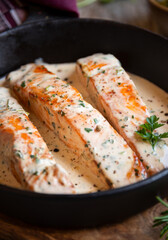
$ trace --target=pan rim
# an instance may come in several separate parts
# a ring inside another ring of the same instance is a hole
[[[66,18],[62,19],[44,19],[28,22],[29,23],[25,22],[24,24],[17,26],[14,28],[8,30],[4,32],[0,33],[0,38],[6,35],[9,35],[14,32],[18,30],[21,30],[33,26],[31,25],[45,24],[53,22],[65,23],[68,22],[68,23],[82,22],[86,23],[89,22],[97,23],[97,22],[101,23],[112,24],[117,25],[122,27],[123,26],[134,29],[134,30],[138,30],[142,32],[144,32],[151,35],[151,34],[156,37],[158,37],[161,39],[168,40],[168,38],[165,36],[158,33],[152,32],[151,30],[147,29],[137,26],[132,25],[127,23],[123,23],[112,20],[105,19],[91,18],[74,18],[72,19]]]

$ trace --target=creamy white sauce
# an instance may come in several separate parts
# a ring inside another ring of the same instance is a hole
[[[91,176],[87,171],[84,166],[81,166],[81,162],[79,158],[74,154],[71,151],[64,143],[60,141],[56,135],[51,131],[42,123],[37,119],[33,113],[30,113],[29,117],[37,128],[47,144],[49,149],[55,157],[55,161],[64,167],[68,173],[70,178],[74,185],[77,193],[81,193],[92,192],[105,189],[103,185],[98,178]],[[168,131],[167,123],[168,121],[168,94],[158,87],[150,82],[142,78],[132,74],[129,74],[133,80],[143,100],[147,106],[150,113],[152,115],[154,114],[161,118],[159,121],[164,123],[165,125],[159,129],[159,133],[163,132]],[[78,81],[75,70],[75,63],[70,63],[68,64],[44,64],[50,71],[55,73],[62,79],[66,81],[78,89],[79,92],[83,95],[84,99],[95,107],[95,105],[90,98],[87,90],[83,88],[82,84]],[[9,170],[7,166],[0,156],[0,183],[17,188],[21,188],[20,184],[17,182]],[[5,81],[0,81],[1,86]],[[165,139],[165,140],[168,145],[168,139]]]

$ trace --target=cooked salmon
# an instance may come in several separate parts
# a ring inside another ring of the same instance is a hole
[[[100,178],[102,182],[113,188],[123,186],[146,178],[146,172],[143,166],[135,154],[121,137],[101,114],[83,99],[80,93],[73,87],[66,82],[60,79],[54,74],[41,65],[32,64],[28,64],[13,72],[8,75],[8,79],[10,82],[10,86],[20,101],[30,107],[41,120],[46,123],[47,126],[55,132],[64,143],[72,149],[72,151],[80,157],[81,163],[85,165],[89,171]]]
[[[62,167],[55,163],[55,161],[52,155],[49,151],[46,145],[35,126],[31,122],[28,117],[26,112],[10,94],[9,89],[1,87],[0,90],[0,151],[2,156],[4,160],[8,165],[18,182],[25,188],[36,192],[49,193],[74,193],[74,188],[65,171]]]
[[[129,76],[121,66],[120,62],[111,54],[94,54],[94,55],[84,58],[79,59],[77,62],[77,70],[79,79],[88,90],[89,94],[99,110],[113,126],[126,141],[136,154],[141,160],[147,171],[150,175],[160,171],[164,168],[168,166],[168,160],[166,160],[166,155],[168,152],[168,148],[164,147],[162,148],[158,145],[154,151],[151,145],[147,142],[142,140],[136,133],[137,130],[139,130],[140,125],[146,123],[146,118],[150,116],[146,106],[139,95],[133,81],[131,80]]]

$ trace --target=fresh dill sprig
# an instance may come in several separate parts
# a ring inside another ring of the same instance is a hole
[[[137,131],[135,132],[139,135],[140,135],[143,140],[148,141],[151,145],[154,150],[155,144],[158,142],[163,138],[168,138],[168,132],[167,132],[160,134],[156,133],[158,132],[154,132],[154,130],[164,125],[165,124],[159,124],[158,122],[159,118],[154,115],[146,119],[146,123],[141,125],[140,124],[140,129]]]
[[[155,227],[163,224],[163,226],[160,232],[160,238],[164,236],[166,233],[166,238],[164,239],[168,240],[168,232],[167,234],[168,230],[168,210],[167,210],[163,212],[161,212],[161,216],[157,217],[154,218],[154,222],[153,227]],[[168,209],[168,203],[167,203],[164,201],[158,196],[156,197],[158,201]]]

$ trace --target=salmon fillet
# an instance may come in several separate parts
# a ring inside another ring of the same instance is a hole
[[[155,151],[153,151],[152,147],[149,143],[142,140],[135,132],[135,131],[139,130],[139,125],[146,123],[146,118],[150,116],[146,106],[139,95],[135,86],[133,82],[125,71],[121,66],[120,62],[111,54],[94,54],[94,55],[84,58],[79,59],[77,62],[77,70],[79,79],[88,90],[89,94],[99,110],[115,128],[119,133],[127,142],[142,162],[146,169],[149,175],[151,175],[162,170],[163,168],[168,166],[168,161],[165,159],[168,153],[168,149],[166,146],[162,149],[157,145]]]
[[[47,126],[56,133],[63,142],[72,149],[72,151],[80,157],[81,161],[87,168],[87,169],[100,178],[102,182],[108,186],[115,188],[139,181],[140,180],[146,178],[146,173],[144,167],[134,153],[119,134],[114,129],[100,113],[89,104],[84,101],[80,93],[74,88],[60,79],[54,74],[48,71],[44,66],[40,66],[33,64],[29,64],[16,71],[9,74],[10,85],[14,92],[21,101],[32,109],[39,118],[46,123]]]
[[[20,182],[22,186],[28,189],[36,192],[49,193],[74,193],[74,188],[67,175],[63,168],[55,163],[55,161],[52,155],[49,151],[46,145],[35,126],[31,122],[28,117],[26,113],[23,109],[18,103],[10,94],[9,89],[1,87],[0,90],[0,151],[3,158],[5,163],[7,163],[18,182]]]

